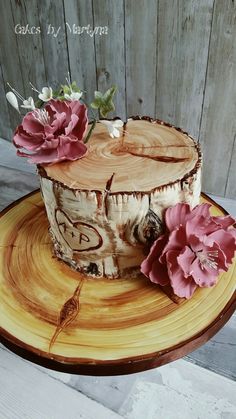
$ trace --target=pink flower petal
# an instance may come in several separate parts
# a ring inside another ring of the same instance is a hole
[[[47,105],[46,104],[45,109],[49,112],[53,111],[54,112],[57,114],[64,113],[68,114],[67,113],[69,109],[69,103],[66,101],[56,100],[52,99],[54,100],[49,101]]]
[[[87,110],[85,107],[85,105],[81,105],[80,111],[79,114],[79,120],[75,127],[74,128],[71,133],[74,135],[75,135],[80,139],[82,140],[84,137],[87,130],[88,125],[88,121]]]
[[[65,160],[75,160],[81,158],[87,153],[87,146],[82,142],[88,126],[87,110],[86,106],[78,101],[66,101],[52,100],[44,107],[50,118],[49,123],[38,122],[33,112],[30,112],[24,117],[22,125],[19,126],[14,136],[14,144],[17,148],[21,148],[34,153],[30,154],[21,151],[17,154],[23,157],[29,157],[31,163],[43,163],[47,164]]]
[[[168,273],[170,278],[170,282],[174,292],[177,296],[182,297],[189,299],[193,294],[197,287],[197,286],[192,277],[190,276],[186,278],[185,278],[183,270],[181,268],[178,263],[177,258],[179,256],[179,252],[177,251],[169,251],[167,255],[167,261]]]
[[[145,276],[149,277],[150,271],[151,273],[152,266],[155,260],[158,259],[163,249],[167,242],[167,236],[163,235],[162,235],[154,242],[146,259],[145,258],[141,265],[141,271]]]
[[[66,122],[66,113],[64,112],[62,112],[55,115],[54,119],[51,124],[51,129],[53,129],[53,131],[50,131],[54,133],[54,135],[59,135],[63,133],[61,131],[65,132],[65,130],[64,126]],[[59,133],[56,132],[59,131]]]
[[[34,115],[34,112],[28,112],[24,117],[22,123],[23,130],[32,135],[34,134],[43,133],[44,129],[44,126],[38,121],[37,120]]]
[[[227,271],[229,265],[228,265],[226,256],[225,252],[223,252],[218,244],[219,243],[214,242],[214,244],[212,247],[208,247],[204,248],[204,251],[207,252],[211,253],[215,251],[217,252],[217,256],[214,259],[214,260],[217,264],[217,269],[218,273],[223,271]],[[208,268],[209,272],[211,272],[211,268]]]
[[[199,237],[193,234],[194,235],[189,235],[188,239],[186,240],[188,244],[194,252],[200,251],[202,250],[204,245],[202,241],[202,239],[204,236]]]
[[[212,218],[205,218],[201,215],[197,215],[193,218],[190,218],[186,223],[186,229],[187,239],[188,241],[190,236],[202,237],[203,235],[207,235],[215,231],[219,228],[216,223],[212,222]]]
[[[28,134],[23,130],[22,126],[20,126],[16,131],[13,138],[13,142],[16,147],[19,148],[23,147],[27,150],[32,151],[38,148],[43,142],[43,134],[35,134],[32,136]]]
[[[210,216],[210,211],[211,205],[207,203],[203,203],[205,204],[200,204],[194,207],[190,214],[190,217],[191,219],[195,217],[196,216],[201,216],[205,218],[209,218]]]
[[[58,155],[59,161],[63,159],[72,160],[76,160],[82,157],[86,154],[87,150],[87,147],[83,142],[79,141],[75,141],[71,142],[70,139],[67,142],[67,137],[63,137],[63,139],[62,136],[59,137],[60,143],[57,150],[58,150]]]
[[[184,203],[179,203],[172,207],[168,208],[165,213],[165,220],[167,227],[170,232],[172,231],[180,225],[185,226],[187,221],[192,219],[196,217],[202,217],[206,218],[210,217],[209,207],[210,209],[211,205],[209,204],[204,204],[198,205],[191,210],[190,206],[188,204]]]
[[[158,284],[162,286],[164,286],[170,283],[170,279],[169,278],[167,269],[166,265],[161,264],[157,258],[153,263],[151,271],[149,277],[152,282]]]
[[[208,246],[212,246],[215,241],[219,246],[223,253],[224,253],[226,257],[226,261],[228,265],[232,263],[236,249],[236,240],[234,234],[231,233],[231,230],[226,231],[222,229],[219,230],[214,232],[205,238],[205,242]]]
[[[73,114],[77,114],[80,115],[78,114],[82,111],[81,110],[85,108],[85,105],[78,100],[73,100],[75,101],[69,101],[68,104],[69,108],[70,106],[71,111]]]
[[[68,125],[65,129],[65,134],[68,135],[71,133],[78,123],[79,122],[79,118],[76,114],[72,114],[71,117],[71,119]]]
[[[165,220],[168,230],[171,232],[176,228],[181,225],[185,225],[186,221],[186,217],[190,212],[190,207],[188,204],[184,204],[178,203],[180,204],[177,204],[173,207],[168,208],[165,213]]]
[[[47,163],[56,162],[58,158],[57,149],[51,149],[50,153],[49,150],[43,151],[45,150],[41,150],[37,153],[33,154],[29,154],[22,152],[18,151],[17,154],[22,156],[23,157],[28,157],[30,163],[39,164]]]
[[[166,253],[170,250],[177,250],[181,251],[186,244],[187,246],[186,239],[186,235],[185,228],[182,226],[179,227],[179,228],[171,232],[169,236],[169,239],[165,247],[164,248],[162,253],[160,257],[160,262],[164,264],[165,262],[166,264]]]
[[[49,149],[53,149],[57,148],[59,143],[59,139],[57,138],[55,139],[53,138],[49,140],[46,139],[42,145],[40,149],[47,149],[45,150]]]
[[[191,270],[192,276],[196,284],[200,287],[210,287],[216,284],[219,273],[218,274],[217,270],[211,269],[206,269],[205,267],[201,267],[201,265],[198,259],[196,258],[192,264],[191,266]]]
[[[229,215],[228,216],[218,217],[212,217],[214,222],[220,226],[221,228],[226,229],[231,226],[235,224],[236,220]]]
[[[185,278],[189,277],[191,275],[190,272],[191,268],[190,268],[193,261],[196,257],[195,253],[187,246],[185,246],[177,258],[177,261],[184,274]]]

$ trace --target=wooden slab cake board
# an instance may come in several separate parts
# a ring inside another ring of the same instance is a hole
[[[39,191],[35,191],[11,205],[1,213],[0,224],[0,340],[13,351],[25,358],[49,368],[72,373],[94,375],[110,375],[131,373],[159,366],[183,356],[205,343],[209,339],[223,326],[232,314],[236,306],[236,263],[235,259],[229,271],[221,275],[216,286],[208,289],[198,289],[191,300],[176,304],[171,300],[155,285],[142,275],[131,279],[98,279],[88,278],[72,270],[63,262],[52,256],[52,247],[48,231],[48,223]],[[226,212],[213,202],[213,215],[221,215]],[[208,197],[203,196],[201,201],[212,202]]]

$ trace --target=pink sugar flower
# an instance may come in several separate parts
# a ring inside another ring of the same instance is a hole
[[[65,160],[76,160],[84,156],[87,152],[87,148],[83,141],[88,125],[87,109],[85,105],[78,101],[69,101],[52,100],[42,109],[37,109],[27,113],[23,119],[22,124],[17,127],[13,140],[15,146],[19,149],[25,149],[30,153],[26,153],[19,150],[17,154],[24,157],[29,157],[29,162],[38,164],[49,163],[54,163]]]
[[[167,209],[165,213],[166,233],[157,239],[152,246],[148,255],[141,265],[141,272],[153,282],[161,286],[170,285],[177,296],[190,299],[197,287],[210,287],[216,284],[219,273],[223,271],[227,271],[233,259],[236,248],[236,230],[231,226],[236,222],[231,216],[219,217],[210,216],[210,204],[197,205],[192,211],[188,204],[178,204],[173,207]]]

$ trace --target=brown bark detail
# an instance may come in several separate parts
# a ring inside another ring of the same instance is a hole
[[[66,328],[74,321],[77,316],[79,312],[80,304],[79,298],[83,283],[83,279],[82,278],[79,285],[76,289],[72,297],[65,302],[61,309],[58,321],[58,325],[53,336],[52,337],[50,341],[49,348],[49,352],[51,352],[52,347],[54,344],[60,333]]]
[[[189,159],[187,158],[178,158],[170,156],[153,156],[140,153],[136,153],[133,151],[131,151],[128,147],[124,149],[125,151],[134,156],[146,158],[151,159],[156,161],[165,162],[177,163],[186,161]]]
[[[112,183],[115,173],[112,174],[112,175],[108,180],[106,184],[105,190],[108,192],[112,189],[111,188]]]
[[[105,212],[106,218],[108,215],[108,210],[107,203],[107,199],[110,193],[111,188],[115,173],[113,173],[111,177],[108,180],[106,184],[105,191],[104,202]]]

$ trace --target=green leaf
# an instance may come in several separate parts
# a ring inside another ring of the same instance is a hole
[[[75,81],[73,81],[72,84],[68,85],[61,85],[61,89],[56,92],[57,94],[57,96],[56,97],[61,100],[65,99],[64,98],[64,95],[68,94],[69,96],[73,90],[73,92],[81,93],[81,91],[77,85]]]
[[[35,101],[35,107],[37,108],[41,108],[44,104],[44,102],[40,99],[39,99]]]
[[[101,92],[97,91],[95,91],[94,94],[96,100],[102,100],[103,98],[103,94]]]
[[[102,101],[100,99],[96,99],[91,103],[91,107],[94,109],[99,109],[100,107],[101,105],[102,107]]]
[[[62,85],[59,89],[55,90],[53,90],[53,98],[58,99],[59,97],[59,96],[63,95],[63,92]]]
[[[65,100],[65,99],[64,95],[60,95],[59,97],[58,95],[56,99],[63,101]]]
[[[116,92],[117,88],[116,86],[113,86],[107,90],[103,95],[100,91],[95,91],[94,96],[95,100],[91,103],[91,107],[95,109],[99,109],[100,113],[102,117],[106,117],[108,113],[113,111],[115,110],[115,106],[113,102],[113,97]]]
[[[77,85],[76,81],[73,81],[71,85],[70,86],[73,92],[77,92],[80,93],[81,91],[81,90]]]
[[[117,88],[116,86],[113,86],[107,90],[104,95],[104,99],[107,100],[111,100],[116,92]]]
[[[67,85],[63,85],[61,86],[64,94],[70,94],[71,90],[70,92],[70,87]]]

